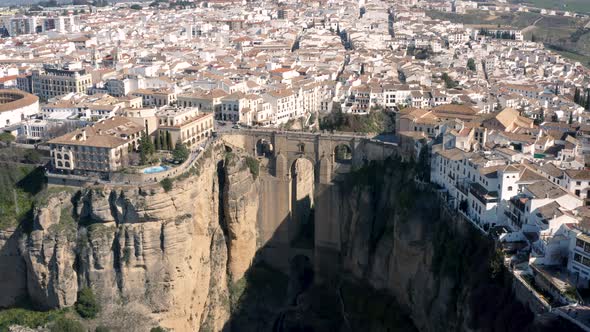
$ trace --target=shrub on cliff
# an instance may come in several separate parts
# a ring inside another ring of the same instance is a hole
[[[75,320],[64,317],[59,317],[55,322],[50,328],[50,332],[85,332],[87,331],[81,323]]]
[[[164,178],[164,179],[160,181],[160,184],[165,191],[168,192],[172,189],[172,180],[169,178]]]
[[[82,289],[82,290],[78,292],[78,300],[75,305],[76,311],[84,318],[95,318],[97,314],[98,314],[100,310],[100,306],[97,301],[95,296],[91,288],[86,287]]]
[[[158,326],[159,327],[155,327],[151,329],[150,328],[150,332],[167,332],[167,330],[163,328]]]
[[[254,178],[255,179],[258,177],[259,173],[259,161],[256,159],[248,156],[245,160],[248,167],[250,171]]]
[[[63,316],[66,310],[53,310],[41,312],[42,311],[35,311],[19,308],[13,308],[0,311],[0,331],[8,331],[8,328],[12,325],[18,325],[33,328],[43,326]]]

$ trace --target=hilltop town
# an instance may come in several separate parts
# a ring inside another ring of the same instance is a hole
[[[517,5],[468,1],[369,0],[289,1],[280,2],[215,0],[207,1],[156,0],[152,2],[129,2],[112,5],[104,1],[76,1],[68,6],[49,2],[23,7],[0,8],[0,143],[39,152],[50,184],[82,185],[92,183],[131,185],[160,182],[191,167],[211,142],[223,134],[251,129],[327,133],[321,119],[336,114],[361,120],[377,113],[394,117],[395,125],[384,132],[363,132],[365,136],[397,144],[404,155],[429,168],[416,180],[433,185],[451,212],[468,221],[483,234],[497,239],[512,273],[527,286],[539,305],[589,330],[590,318],[583,315],[590,293],[590,71],[587,64],[549,49],[523,29],[507,25],[458,23],[430,17],[431,11],[461,14],[479,11],[487,13],[534,12],[543,17],[568,17],[584,26],[580,34],[590,33],[590,19],[587,14]],[[335,130],[351,130],[342,125]]]

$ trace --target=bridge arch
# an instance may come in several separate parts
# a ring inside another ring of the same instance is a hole
[[[290,174],[290,216],[289,237],[292,244],[299,247],[308,247],[313,245],[308,240],[313,237],[314,221],[314,203],[315,181],[315,165],[313,161],[303,156],[293,161],[289,170]]]
[[[258,138],[255,144],[255,155],[258,157],[268,157],[272,154],[273,150],[273,146],[270,140],[266,138]]]
[[[353,156],[353,152],[351,147],[347,144],[343,143],[339,143],[334,147],[333,154],[333,162],[336,163],[344,164],[348,164],[352,163]]]

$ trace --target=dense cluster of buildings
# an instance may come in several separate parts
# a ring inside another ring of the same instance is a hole
[[[36,15],[16,13],[0,18],[7,38],[0,39],[0,89],[0,128],[29,141],[49,141],[54,167],[74,173],[116,171],[128,164],[128,152],[134,150],[143,131],[155,139],[162,137],[194,146],[213,134],[215,120],[258,126],[289,126],[298,118],[302,129],[315,127],[319,116],[336,111],[363,115],[373,112],[396,112],[396,128],[402,147],[418,155],[423,148],[430,152],[432,182],[438,185],[447,203],[484,232],[500,232],[502,241],[516,247],[513,264],[543,271],[561,267],[568,271],[570,284],[587,287],[590,279],[590,175],[587,158],[590,148],[590,71],[586,67],[545,49],[542,44],[526,40],[524,33],[514,27],[471,25],[435,20],[427,16],[426,9],[461,13],[470,10],[507,11],[528,9],[467,1],[428,2],[408,0],[393,3],[385,1],[287,1],[279,3],[216,1],[196,3],[185,9],[170,9],[171,4],[164,0],[139,10],[126,4],[103,8],[73,6]]]

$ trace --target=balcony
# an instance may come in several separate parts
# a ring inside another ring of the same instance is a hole
[[[470,183],[464,180],[462,181],[457,181],[455,185],[457,189],[465,195],[467,196],[469,192],[470,184]]]
[[[470,186],[469,192],[478,200],[483,204],[497,203],[498,201],[498,196],[497,192],[493,191],[492,192],[488,192],[484,187],[477,183],[475,183]]]
[[[522,197],[516,196],[518,197],[512,197],[510,200],[510,205],[517,209],[522,213],[526,212],[525,211],[526,203],[528,200],[528,199],[529,198],[520,196]]]

